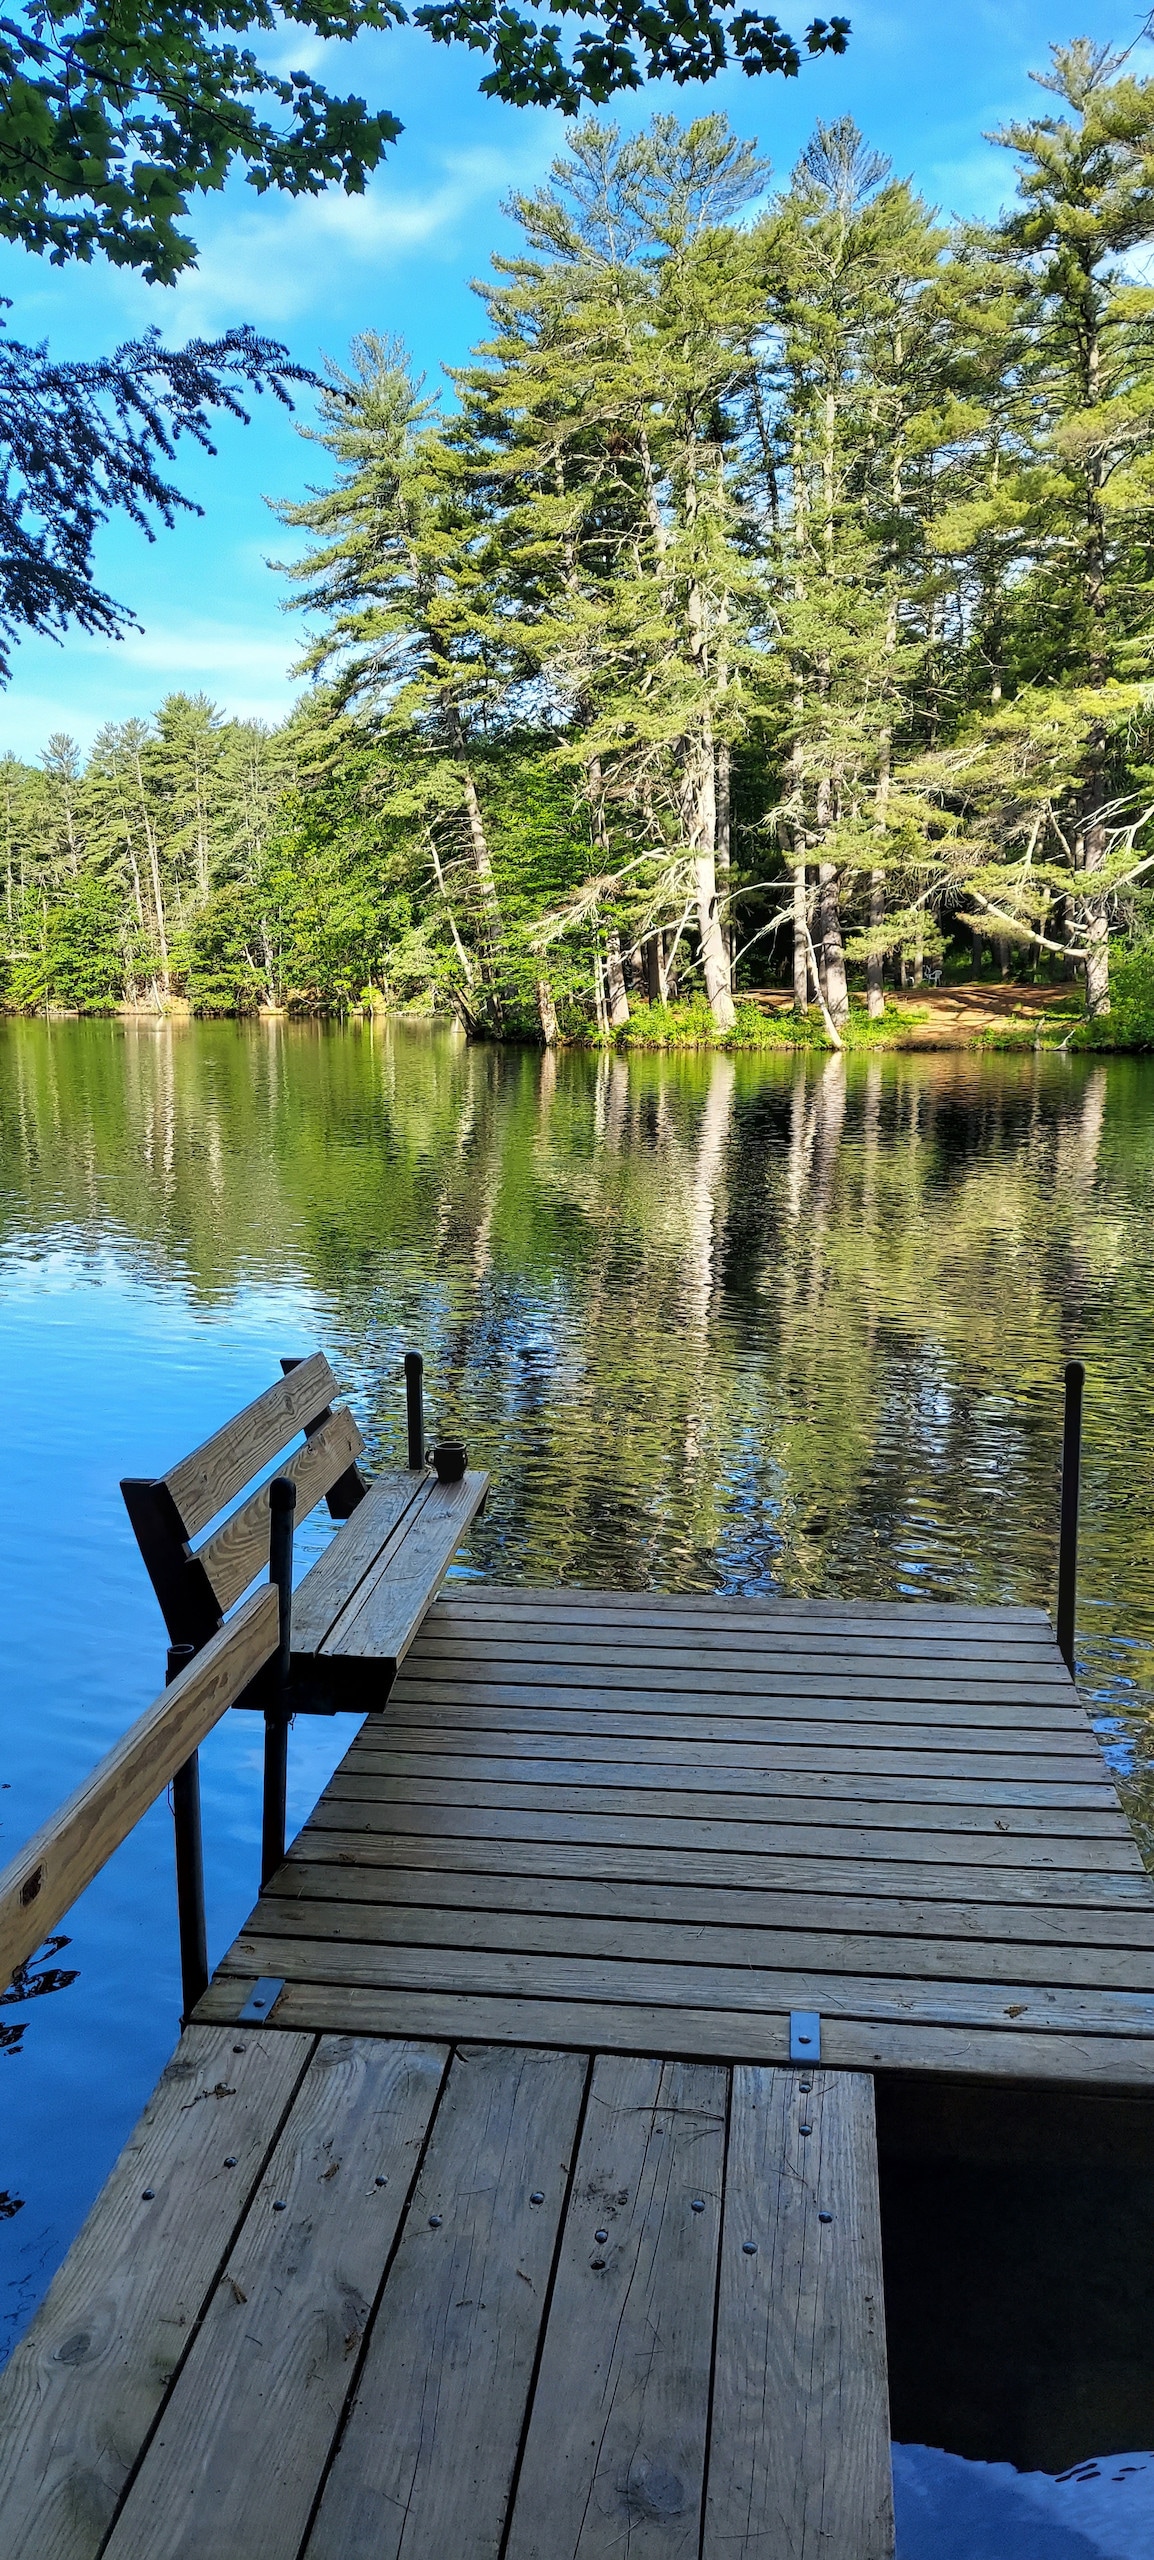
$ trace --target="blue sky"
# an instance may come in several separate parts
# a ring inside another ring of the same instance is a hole
[[[564,139],[560,116],[500,106],[478,95],[479,57],[435,47],[420,33],[405,31],[329,48],[293,34],[284,58],[401,115],[406,129],[363,198],[260,199],[241,182],[193,207],[200,263],[175,289],[152,287],[103,265],[59,271],[13,248],[0,249],[0,290],[11,297],[13,334],[50,343],[56,355],[96,355],[155,322],[169,342],[251,321],[311,365],[325,352],[341,359],[356,330],[401,333],[432,385],[469,347],[481,314],[468,285],[513,234],[501,206],[510,189],[537,183]],[[172,689],[205,690],[225,711],[277,721],[300,691],[288,674],[299,645],[294,619],[281,609],[286,585],[268,565],[286,546],[265,499],[300,494],[326,461],[299,438],[290,419],[264,399],[248,428],[222,425],[216,459],[188,452],[179,476],[205,511],[149,545],[129,526],[109,528],[98,553],[98,574],[134,610],[143,628],[122,642],[24,643],[0,711],[0,747],[35,760],[53,730],[69,729],[86,749],[103,719],[150,714]],[[992,214],[1012,187],[1012,160],[982,133],[1039,103],[1028,73],[1045,65],[1049,43],[1080,34],[1128,46],[1146,13],[1100,0],[844,0],[854,28],[847,56],[808,64],[796,81],[728,75],[707,89],[654,88],[616,104],[615,121],[633,129],[661,105],[688,117],[716,105],[786,173],[817,118],[847,113],[946,212]],[[797,32],[812,12],[790,0],[779,14]]]

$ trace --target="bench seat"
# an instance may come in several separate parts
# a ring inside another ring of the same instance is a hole
[[[379,1708],[469,1527],[486,1501],[488,1473],[470,1469],[458,1484],[443,1485],[430,1473],[395,1472],[372,1479],[362,1500],[293,1593],[290,1703],[295,1709]],[[367,1687],[362,1674],[367,1664],[376,1676]]]

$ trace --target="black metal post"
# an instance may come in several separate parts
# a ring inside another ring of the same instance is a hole
[[[177,1902],[182,1988],[182,2023],[186,2023],[208,1985],[208,1971],[198,1753],[194,1751],[176,1772],[172,1781]],[[171,1683],[194,1657],[195,1647],[189,1642],[168,1647],[166,1685]]]
[[[1061,1481],[1056,1635],[1059,1650],[1072,1678],[1075,1670],[1075,1629],[1082,1409],[1085,1369],[1079,1360],[1066,1364]]]
[[[418,1351],[408,1351],[404,1358],[406,1394],[408,1446],[408,1467],[414,1470],[422,1468],[425,1460],[423,1398],[423,1357]]]
[[[287,1696],[291,1656],[293,1531],[297,1488],[289,1477],[277,1477],[270,1486],[270,1581],[278,1591],[280,1608],[280,1638],[277,1652],[269,1669],[275,1692],[265,1712],[261,1881],[262,1890],[284,1859],[286,1814],[288,1717]]]

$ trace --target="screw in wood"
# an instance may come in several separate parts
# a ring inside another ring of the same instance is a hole
[[[275,2200],[272,2208],[274,2212],[282,2212],[287,2209],[285,2200]]]
[[[227,2167],[231,2168],[237,2165],[237,2155],[227,2155],[223,2164]]]
[[[532,2205],[540,2205],[544,2200],[544,2192],[540,2190],[531,2192],[530,2201]]]
[[[374,2181],[376,2188],[381,2189],[387,2186],[388,2180],[387,2174],[380,2174],[376,2176]]]
[[[595,2241],[599,2244],[603,2244],[607,2242],[608,2236],[607,2230],[603,2229],[598,2229],[595,2233]]]
[[[695,2213],[700,2213],[704,2211],[705,2207],[705,2199],[698,2197],[691,2200],[691,2211]]]
[[[142,2191],[142,2201],[153,2201],[155,2196],[155,2191],[150,2188]]]
[[[742,2244],[744,2254],[757,2254],[758,2245],[755,2241],[749,2240]]]
[[[429,2217],[429,2227],[433,2229],[441,2227],[444,2218],[438,2214],[434,2214]]]
[[[811,2135],[812,2131],[811,2125],[807,2124],[803,2124],[799,2126],[799,2131],[802,2137],[807,2137]]]
[[[820,2211],[818,2218],[820,2223],[825,2224],[829,2224],[833,2222],[833,2217],[831,2213],[827,2211]]]

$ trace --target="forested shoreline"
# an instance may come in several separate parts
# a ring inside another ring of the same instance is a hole
[[[522,245],[480,284],[485,333],[438,404],[394,341],[367,332],[327,375],[311,437],[321,464],[311,495],[277,510],[300,545],[285,574],[304,623],[309,692],[279,731],[227,718],[202,696],[171,695],[153,720],[107,726],[86,758],[59,736],[37,764],[0,760],[4,1003],[12,1010],[442,1008],[478,1035],[544,1041],[662,1036],[727,1041],[790,1036],[742,998],[751,987],[792,991],[794,1034],[836,1045],[885,1029],[886,1005],[944,968],[1067,980],[1102,1037],[1145,1037],[1154,768],[1150,649],[1154,292],[1138,279],[1154,226],[1154,88],[1126,59],[1081,43],[1055,53],[1037,118],[1002,132],[1015,193],[997,224],[949,224],[844,121],[821,126],[784,184],[720,116],[657,119],[635,140],[591,120],[574,129],[546,187],[514,203]]]

